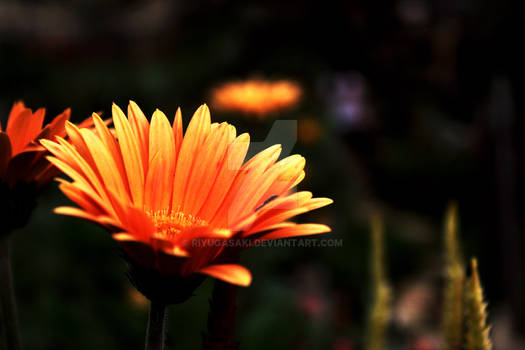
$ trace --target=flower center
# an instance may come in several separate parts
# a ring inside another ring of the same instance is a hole
[[[183,231],[188,228],[203,227],[209,225],[206,221],[192,215],[181,212],[176,212],[165,210],[151,211],[147,213],[151,219],[156,229],[156,235],[160,238],[172,238],[179,234]]]

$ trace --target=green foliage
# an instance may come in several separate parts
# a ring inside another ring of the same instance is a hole
[[[492,344],[489,337],[490,328],[487,324],[487,314],[486,310],[487,304],[483,299],[483,293],[478,273],[477,260],[473,258],[471,262],[472,273],[465,283],[465,324],[466,328],[465,347],[468,350],[492,350]]]
[[[383,236],[384,232],[382,219],[378,216],[373,216],[371,226],[372,232],[371,236],[372,240],[371,251],[371,266],[372,290],[373,300],[369,311],[368,328],[368,332],[366,340],[366,350],[380,350],[385,348],[385,335],[388,321],[390,316],[391,294],[391,290],[385,277],[384,246]]]

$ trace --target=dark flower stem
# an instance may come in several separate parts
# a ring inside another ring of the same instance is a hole
[[[0,235],[0,309],[6,348],[8,350],[20,350],[22,349],[18,325],[16,301],[14,292],[9,249],[9,241],[8,234],[1,232]]]
[[[148,322],[146,338],[146,350],[164,350],[166,328],[166,323],[167,318],[166,305],[162,303],[151,301]]]
[[[216,279],[214,286],[212,297],[210,301],[210,310],[208,315],[207,328],[207,333],[204,337],[203,346],[203,350],[237,350],[240,343],[233,341],[235,326],[236,302],[237,286],[217,280]]]

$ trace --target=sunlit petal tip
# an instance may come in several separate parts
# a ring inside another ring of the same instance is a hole
[[[101,116],[97,113],[93,112],[92,114],[92,118],[95,119],[102,121]]]
[[[138,241],[136,238],[128,233],[120,232],[121,233],[116,233],[112,235],[112,238],[116,240],[116,241],[125,242],[131,242]]]
[[[163,120],[168,121],[168,120],[164,112],[157,108],[154,112],[152,118],[162,119]]]
[[[79,129],[76,125],[68,120],[68,121],[65,122],[66,131],[67,130],[72,129],[78,131]]]
[[[278,153],[282,152],[282,145],[280,144],[276,144],[272,146],[271,146],[262,152],[268,152],[269,155],[272,156]]]
[[[330,226],[322,224],[311,224],[314,225],[318,225],[318,228],[317,233],[324,233],[331,232],[332,230],[332,228]]]
[[[127,107],[128,118],[130,118],[130,119],[135,116],[141,115],[143,114],[141,109],[140,108],[133,100],[129,100]]]
[[[55,180],[53,181],[55,181],[59,183],[59,187],[64,184],[67,185],[71,184],[70,182],[62,178],[58,177],[57,177],[53,179]]]
[[[298,171],[298,169],[303,169],[306,163],[306,159],[303,156],[296,154],[287,157],[281,160],[278,164],[283,167],[289,168],[293,170]]]
[[[332,199],[324,197],[315,198],[318,200],[318,201],[323,203],[323,206],[325,206],[333,204],[335,202]]]
[[[172,250],[169,253],[172,255],[180,257],[190,257],[190,253],[186,250],[178,246],[174,246]]]
[[[194,115],[194,118],[198,116],[198,118],[204,118],[205,121],[207,121],[207,123],[211,123],[210,118],[211,120],[211,116],[210,111],[207,105],[206,104],[202,104],[197,110]]]
[[[120,107],[114,102],[113,101],[112,108],[112,112],[113,118],[124,119],[126,119],[125,115]]]
[[[301,191],[294,194],[294,197],[295,195],[297,199],[301,201],[305,201],[310,199],[313,198],[313,193],[310,191]]]
[[[216,229],[212,231],[217,238],[230,238],[232,237],[234,233],[232,230],[226,229]]]
[[[249,143],[250,141],[250,135],[248,133],[244,133],[240,135],[239,135],[236,141],[236,142],[243,143]]]
[[[57,214],[62,215],[71,216],[83,219],[85,220],[96,221],[96,217],[93,215],[82,209],[77,208],[73,207],[68,207],[62,206],[64,207],[58,207],[54,209],[54,213]]]
[[[56,145],[56,143],[50,140],[44,139],[40,139],[39,141],[42,146],[46,147],[47,150],[50,146],[55,145]]]
[[[297,224],[291,227],[287,227],[268,233],[261,237],[262,240],[271,240],[285,238],[314,235],[331,232],[331,228],[329,226],[322,224]]]
[[[203,268],[198,271],[201,273],[206,274],[213,277],[232,284],[245,287],[249,286],[251,284],[252,278],[250,271],[242,266],[234,264],[225,264],[223,265],[211,265]]]
[[[67,140],[60,136],[56,136],[56,140],[58,144],[64,145],[68,145],[69,144]]]
[[[320,224],[301,224],[297,226],[304,226],[304,235],[313,235],[331,232],[333,230],[328,225]]]

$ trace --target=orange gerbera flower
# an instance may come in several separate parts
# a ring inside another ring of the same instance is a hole
[[[292,106],[297,103],[301,95],[301,89],[298,84],[284,80],[274,82],[261,80],[256,79],[238,82],[233,82],[227,83],[217,88],[213,92],[213,106],[219,109],[233,111],[237,111],[262,117],[268,114],[273,113]]]
[[[273,146],[259,153],[243,164],[250,143],[248,134],[236,135],[236,128],[226,123],[211,123],[209,109],[205,104],[194,113],[183,138],[181,113],[178,109],[172,126],[162,111],[154,111],[150,124],[135,102],[129,102],[128,119],[117,105],[112,107],[115,136],[111,133],[98,116],[93,114],[94,130],[80,129],[69,123],[66,128],[72,144],[58,137],[56,142],[43,140],[42,144],[55,156],[48,159],[71,178],[72,182],[60,180],[60,189],[82,208],[66,207],[55,208],[57,213],[80,217],[97,223],[109,229],[132,263],[165,276],[179,276],[184,278],[198,274],[206,274],[233,284],[245,286],[251,283],[251,275],[247,269],[229,260],[224,243],[234,239],[253,237],[263,240],[322,233],[330,230],[328,226],[317,224],[296,224],[285,220],[297,215],[330,204],[332,200],[324,198],[313,199],[311,193],[290,191],[304,178],[305,159],[297,154],[277,161],[281,151],[280,145]],[[213,244],[194,244],[206,242]]]
[[[0,181],[6,182],[11,186],[19,182],[35,183],[37,187],[41,187],[52,179],[59,172],[44,158],[47,153],[46,149],[39,144],[37,140],[44,139],[54,139],[55,136],[66,136],[65,125],[70,116],[69,108],[59,115],[50,123],[42,129],[45,115],[45,109],[41,108],[34,113],[21,102],[16,102],[12,108],[10,113],[5,131],[2,130],[2,126],[0,124]]]

